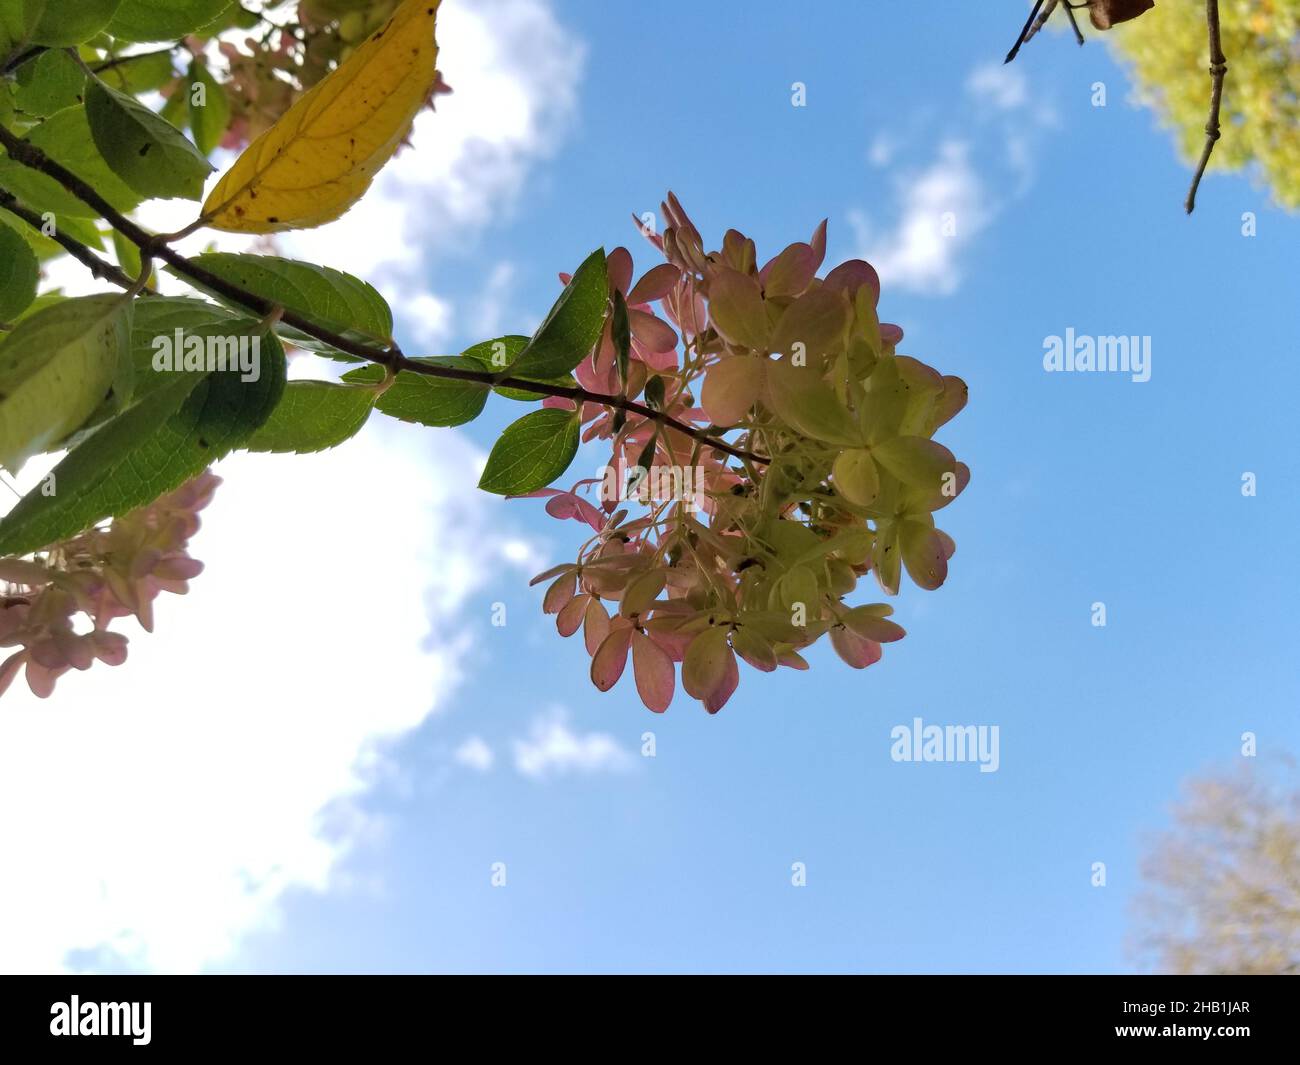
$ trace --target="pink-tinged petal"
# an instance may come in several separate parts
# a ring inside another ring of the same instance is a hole
[[[70,668],[70,664],[63,650],[58,644],[53,636],[46,636],[30,644],[29,650],[30,658],[32,662],[50,670]]]
[[[27,660],[27,650],[22,650],[12,655],[0,665],[0,697],[6,692],[22,667]]]
[[[88,670],[95,660],[94,646],[89,637],[79,636],[69,631],[57,631],[53,637],[60,650],[65,662],[80,671]]]
[[[651,369],[662,372],[675,371],[678,366],[678,354],[675,348],[659,352],[652,351],[634,340],[632,347],[633,357]]]
[[[880,327],[880,333],[882,341],[885,345],[896,345],[902,341],[904,334],[902,328],[894,324],[882,323]]]
[[[862,606],[849,611],[842,619],[845,626],[861,638],[882,643],[892,642],[902,639],[906,634],[905,630],[896,623],[880,616],[872,606]]]
[[[603,528],[604,520],[599,510],[587,501],[572,493],[557,493],[547,503],[545,509],[550,516],[560,520],[577,520],[585,522],[595,531],[599,532]]]
[[[968,387],[965,381],[959,377],[947,374],[943,379],[943,391],[936,401],[931,415],[929,428],[932,433],[952,419],[966,406],[968,399]]]
[[[715,714],[723,708],[737,689],[739,682],[739,672],[735,655],[728,646],[725,657],[723,675],[720,681],[708,695],[703,700],[705,708],[709,714]]]
[[[558,613],[556,621],[557,630],[560,635],[567,638],[573,635],[581,625],[591,598],[585,594],[579,594],[574,596]]]
[[[663,239],[651,229],[643,223],[642,219],[634,213],[632,216],[633,221],[639,233],[658,250],[662,252],[664,249]]]
[[[573,410],[575,406],[574,401],[562,397],[548,396],[542,402],[542,406],[546,408],[570,410]]]
[[[630,287],[634,266],[632,258],[628,250],[623,247],[616,247],[607,256],[607,269],[609,281],[612,290],[616,290],[626,296]]]
[[[810,239],[810,247],[812,251],[814,273],[821,268],[825,258],[826,250],[828,221],[824,219],[819,225]]]
[[[642,633],[636,633],[632,640],[632,655],[636,687],[644,705],[653,712],[662,713],[666,711],[672,700],[675,688],[675,675],[673,661],[659,646]]]
[[[0,559],[0,581],[35,589],[46,586],[51,580],[51,572],[38,563],[14,558]]]
[[[628,624],[614,624],[600,645],[592,659],[591,676],[593,684],[602,692],[609,691],[619,680],[625,668],[633,628]]]
[[[716,426],[729,427],[740,422],[760,396],[765,380],[765,365],[763,360],[753,355],[727,356],[707,370],[701,397],[704,412]]]
[[[692,244],[702,244],[701,236],[674,193],[669,190],[667,202],[661,205],[664,216],[680,231],[687,234],[692,238]]]
[[[778,653],[778,661],[780,665],[802,671],[806,671],[810,668],[808,662],[800,655],[792,649],[787,649]]]
[[[204,571],[204,565],[201,561],[185,556],[179,556],[163,559],[154,567],[152,577],[164,581],[188,581],[196,578]]]
[[[758,276],[768,298],[800,295],[807,289],[816,273],[816,265],[812,248],[803,242],[790,245],[765,265]]]
[[[110,666],[119,666],[126,661],[128,650],[128,641],[126,637],[120,634],[107,632],[97,632],[92,634],[96,655],[101,661]]]
[[[956,544],[952,537],[942,530],[936,528],[935,533],[939,538],[944,556],[946,560],[950,560],[956,552]]]
[[[530,588],[544,581],[549,580],[563,573],[575,570],[577,568],[571,563],[566,563],[555,566],[532,578],[529,583]],[[541,491],[554,492],[557,490],[551,489]]]
[[[710,283],[709,315],[713,325],[726,340],[734,345],[766,351],[770,328],[763,300],[757,279],[725,267],[719,267]]]
[[[787,307],[779,321],[772,340],[772,351],[789,355],[795,353],[795,344],[801,344],[805,358],[819,359],[843,350],[845,336],[852,317],[851,304],[842,292],[823,288],[805,293]]]
[[[584,622],[584,640],[588,654],[594,656],[602,643],[609,633],[611,625],[610,617],[600,600],[592,596],[585,611]]]
[[[57,669],[49,669],[33,661],[28,661],[26,673],[26,680],[33,694],[42,699],[48,698],[53,692],[57,679],[65,673],[70,667],[66,665]]]
[[[880,660],[883,652],[879,643],[862,637],[844,626],[835,626],[830,633],[832,646],[841,659],[853,668],[860,669],[866,668]]]
[[[544,596],[543,603],[543,610],[545,614],[558,614],[569,602],[575,595],[577,586],[576,575],[567,572],[558,577],[548,589]]]
[[[852,296],[864,285],[869,286],[878,303],[881,288],[878,274],[870,264],[863,260],[853,259],[840,264],[829,273],[823,283],[823,287],[835,290],[842,290]]]
[[[628,312],[633,337],[640,344],[649,350],[655,352],[674,351],[678,344],[678,336],[671,326],[655,316],[644,311],[633,309]]]
[[[663,299],[681,279],[681,271],[670,263],[665,263],[652,268],[637,282],[627,297],[627,302],[632,305],[646,304]]]

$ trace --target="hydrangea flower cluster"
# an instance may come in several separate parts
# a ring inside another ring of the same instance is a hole
[[[25,665],[27,684],[37,697],[48,698],[58,678],[70,669],[87,670],[97,661],[120,666],[127,657],[127,637],[108,630],[114,619],[133,615],[147,632],[153,630],[153,601],[162,591],[185,595],[189,581],[202,572],[203,564],[190,557],[186,547],[200,525],[198,514],[210,501],[221,480],[209,471],[152,503],[114,520],[107,528],[96,528],[36,553],[32,559],[0,558],[0,648],[22,648],[0,663],[0,696],[5,692]],[[85,615],[89,625],[78,626],[79,615]]]
[[[819,276],[826,253],[826,224],[760,266],[753,240],[728,230],[718,251],[705,251],[700,233],[670,193],[663,234],[641,231],[666,259],[633,284],[632,257],[621,247],[608,256],[612,309],[600,343],[575,372],[581,385],[594,393],[622,395],[726,442],[737,455],[721,451],[659,421],[593,403],[583,404],[584,440],[610,440],[612,455],[604,476],[540,493],[551,516],[585,523],[592,533],[573,562],[544,572],[532,582],[551,580],[542,604],[566,638],[582,629],[596,688],[613,689],[631,658],[636,689],[650,711],[665,712],[674,695],[680,666],[681,686],[712,714],[727,704],[739,684],[738,658],[759,671],[809,668],[801,652],[825,635],[844,662],[861,669],[880,661],[883,645],[905,635],[885,603],[848,604],[860,580],[871,573],[885,595],[897,595],[903,570],[924,590],[942,585],[956,545],[932,517],[966,488],[970,470],[931,437],[967,403],[967,384],[897,351],[903,330],[878,320],[879,278],[867,261],[849,260]]]

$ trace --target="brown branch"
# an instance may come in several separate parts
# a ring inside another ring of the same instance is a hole
[[[1205,129],[1206,141],[1185,202],[1186,213],[1190,214],[1194,211],[1197,192],[1202,178],[1206,170],[1216,143],[1220,136],[1220,113],[1223,89],[1227,70],[1227,62],[1222,50],[1218,0],[1206,0],[1208,34],[1209,38],[1210,64],[1209,70],[1212,80],[1212,92],[1209,116]]]
[[[45,220],[42,216],[22,205],[15,195],[7,189],[0,187],[0,207],[16,216],[33,229],[62,246],[66,251],[88,268],[96,279],[110,281],[120,286],[129,288],[134,281],[116,266],[100,258],[89,247],[57,230],[52,234],[45,234]]]
[[[281,322],[347,354],[395,371],[406,371],[420,375],[481,383],[496,387],[509,387],[539,395],[600,404],[657,422],[731,457],[766,465],[770,459],[732,445],[701,429],[627,398],[593,392],[581,387],[550,384],[495,373],[420,363],[407,357],[395,346],[386,349],[338,334],[291,310],[280,308],[275,302],[232,283],[200,267],[168,245],[165,236],[152,235],[121,214],[92,187],[35,146],[0,125],[0,142],[13,160],[49,176],[97,212],[110,225],[139,248],[143,257],[160,259],[190,281],[263,317],[282,309]],[[136,281],[96,257],[91,250],[66,236],[58,242],[99,275],[129,290]],[[36,216],[27,211],[29,225]]]

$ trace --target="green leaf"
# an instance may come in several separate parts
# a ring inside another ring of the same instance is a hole
[[[119,405],[125,402],[131,391],[131,366],[128,353],[131,303],[121,295],[108,294],[63,301],[24,320],[0,344],[0,465],[14,471],[28,458],[56,444],[82,425],[111,391]]]
[[[117,177],[101,155],[92,137],[85,107],[75,106],[57,112],[24,138],[92,186],[111,206],[123,213],[130,213],[144,198]],[[86,219],[98,218],[97,212],[60,186],[53,178],[30,169],[5,157],[0,157],[0,185],[15,193],[24,204],[33,210]]]
[[[279,453],[305,453],[322,451],[339,445],[358,433],[367,422],[378,395],[373,389],[316,381],[296,381],[288,384],[281,399],[268,420],[252,437],[245,446],[249,451]]]
[[[54,47],[65,47],[83,43],[103,31],[113,17],[121,0],[46,0],[43,11],[36,23],[31,39],[33,43]]]
[[[174,347],[177,343],[176,331],[180,329],[182,338],[190,336],[237,336],[249,330],[249,320],[233,314],[224,308],[201,300],[183,297],[153,297],[135,301],[130,341],[130,356],[134,382],[133,397],[137,401],[169,383],[175,375],[171,372],[155,372],[153,364],[160,336],[166,338]],[[75,446],[86,435],[94,431],[116,414],[116,405],[110,399],[101,405],[69,442],[68,446]]]
[[[141,395],[160,385],[167,376],[152,372],[158,337],[175,338],[178,329],[185,335],[199,335],[238,334],[246,329],[247,319],[236,315],[224,308],[202,300],[185,297],[154,297],[137,301],[133,317],[131,337],[131,357],[134,369],[136,395]]]
[[[510,366],[529,343],[529,337],[510,335],[493,340],[484,341],[462,352],[465,356],[477,360],[486,368],[495,373],[500,373],[509,369],[511,376],[532,380],[531,375],[518,373]],[[512,387],[497,386],[492,390],[498,395],[511,400],[536,403],[541,397],[540,393]],[[572,374],[539,381],[540,383],[571,387],[576,387],[577,383]]]
[[[96,65],[96,74],[107,84],[120,91],[135,95],[159,90],[176,76],[170,51],[163,50],[119,59]]]
[[[35,254],[19,234],[7,226],[0,226],[0,322],[11,323],[36,299],[39,277],[39,264]]]
[[[502,495],[522,495],[548,486],[567,469],[575,457],[579,443],[580,427],[577,412],[554,408],[545,408],[524,416],[506,429],[493,448],[479,484],[481,490]]]
[[[203,28],[213,22],[231,6],[231,0],[121,0],[117,13],[107,28],[110,34],[123,41],[144,42],[175,40]]]
[[[470,422],[481,413],[485,405],[489,389],[485,383],[421,375],[408,371],[400,371],[391,385],[377,400],[375,406],[381,412],[402,421],[434,427],[452,427]],[[482,370],[482,365],[474,359],[458,356],[418,358],[415,362],[467,370]],[[382,367],[371,365],[345,374],[343,380],[349,383],[375,385],[382,381],[385,372]]]
[[[44,0],[0,0],[0,62],[21,51],[31,40],[32,33],[44,12]]]
[[[201,200],[206,178],[214,169],[203,154],[176,128],[134,98],[111,88],[97,78],[87,85],[86,109],[94,142],[113,171],[138,193],[146,197]]]
[[[512,375],[538,379],[556,378],[571,371],[590,353],[601,336],[608,305],[608,273],[604,249],[598,249],[583,262],[546,318],[511,369]]]
[[[228,282],[253,292],[309,319],[323,328],[358,342],[386,346],[392,343],[393,314],[384,298],[369,284],[338,270],[286,259],[248,254],[209,253],[193,257],[194,264]],[[295,346],[327,354],[337,354],[335,349],[293,329],[282,327],[279,331],[286,340]]]
[[[65,108],[81,103],[86,79],[84,71],[72,56],[62,50],[52,50],[43,53],[18,69],[16,77],[17,87],[14,100],[16,107],[30,116],[47,117]]]
[[[190,124],[198,149],[207,156],[219,145],[225,134],[230,121],[231,110],[229,98],[223,86],[214,79],[203,61],[197,57],[190,64],[188,85]]]
[[[269,417],[285,389],[283,350],[272,334],[260,334],[264,347],[263,372],[256,382],[242,382],[237,373],[177,374],[83,441],[53,471],[56,494],[47,497],[37,489],[27,495],[0,523],[0,554],[24,554],[75,534],[107,518],[126,513],[183,484],[234,449],[244,444]],[[257,323],[243,322],[245,329],[257,330]]]

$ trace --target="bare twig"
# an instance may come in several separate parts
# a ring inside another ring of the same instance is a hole
[[[1227,62],[1222,50],[1218,0],[1206,0],[1207,25],[1209,40],[1210,62],[1209,70],[1212,80],[1212,94],[1208,120],[1205,128],[1206,141],[1185,202],[1185,208],[1188,215],[1194,211],[1197,192],[1217,141],[1220,137],[1220,113],[1223,89],[1227,68]]]
[[[1080,47],[1085,45],[1085,38],[1079,25],[1075,12],[1075,6],[1086,6],[1086,4],[1074,5],[1067,0],[1063,5],[1065,9],[1077,42]]]
[[[1045,0],[1036,0],[1035,4],[1015,43],[1004,59],[1004,64],[1014,60],[1023,44],[1030,38],[1035,19]]]
[[[730,444],[704,430],[622,396],[595,393],[578,386],[557,385],[507,376],[488,370],[470,370],[424,363],[406,357],[397,347],[383,348],[336,333],[293,311],[283,310],[281,322],[351,356],[386,367],[390,372],[407,371],[419,375],[481,383],[496,387],[509,387],[539,395],[593,403],[634,414],[673,429],[710,448],[743,461],[767,465],[769,458]],[[148,233],[110,205],[90,185],[31,144],[0,125],[0,142],[13,160],[49,176],[97,212],[106,222],[140,249],[143,259],[160,259],[196,285],[249,310],[261,318],[281,310],[275,302],[228,281],[195,264],[168,245],[168,237]],[[95,256],[90,249],[61,234],[53,238],[95,274],[131,291],[137,281]],[[0,191],[0,204],[39,230],[41,218],[17,204],[12,194]]]

